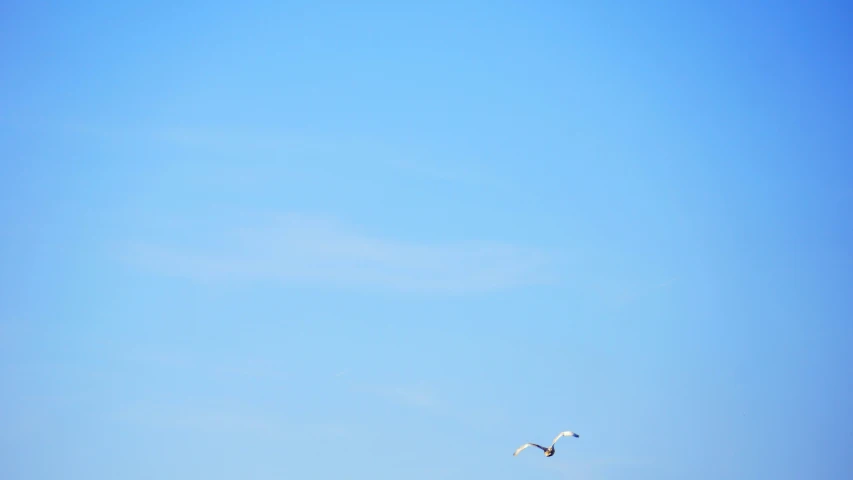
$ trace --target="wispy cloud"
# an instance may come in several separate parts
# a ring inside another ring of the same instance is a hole
[[[399,384],[352,384],[350,388],[355,392],[361,394],[366,394],[393,403],[404,406],[435,411],[443,411],[448,405],[442,401],[434,388],[426,383],[422,382]]]
[[[438,406],[438,401],[436,393],[424,383],[419,383],[421,384],[390,386],[376,388],[375,391],[379,395],[409,406],[424,408],[432,408]]]
[[[133,367],[185,373],[198,376],[211,377],[221,381],[236,378],[262,379],[281,381],[289,378],[289,371],[287,367],[258,356],[228,356],[194,355],[178,350],[163,349],[152,347],[139,346],[128,348],[119,355],[115,360],[127,362],[129,366]]]
[[[428,161],[422,158],[415,159],[408,155],[393,155],[384,164],[401,172],[425,179],[455,183],[459,183],[506,190],[506,183],[482,168],[477,168],[471,164],[465,165],[455,162],[444,164]]]
[[[251,409],[218,405],[187,403],[173,403],[138,402],[134,404],[126,405],[112,413],[112,418],[119,422],[146,428],[165,430],[173,430],[194,431],[208,433],[230,433],[272,431],[281,423],[279,419],[262,415]]]
[[[249,128],[230,126],[215,127],[211,126],[162,125],[156,126],[112,126],[83,123],[73,123],[65,126],[65,130],[71,133],[95,138],[107,142],[118,142],[126,144],[147,143],[209,151],[240,153],[251,152],[292,153],[300,151],[313,152],[334,151],[349,139],[337,138],[338,142],[330,142],[328,138],[294,130],[262,128]]]
[[[180,246],[145,241],[132,244],[125,257],[136,266],[159,273],[205,281],[269,280],[295,285],[349,287],[404,291],[457,293],[490,291],[551,282],[553,278],[549,271],[550,256],[539,250],[495,243],[437,244],[408,242],[367,234],[333,219],[308,215],[289,214],[279,216],[264,225],[221,232],[227,245],[215,247],[198,245]]]
[[[364,430],[363,428],[347,423],[319,422],[321,423],[309,423],[303,426],[306,434],[316,441],[327,443],[334,441],[350,440],[357,436],[356,433]]]
[[[130,147],[137,144],[156,144],[164,147],[245,157],[247,153],[257,156],[287,157],[290,163],[302,159],[315,164],[325,158],[355,157],[368,160],[362,166],[394,171],[398,174],[424,180],[465,184],[505,189],[505,182],[490,172],[485,163],[461,154],[453,154],[444,149],[434,154],[426,153],[424,145],[408,145],[402,141],[391,142],[386,138],[379,139],[361,136],[309,132],[290,129],[231,126],[166,125],[125,127],[80,123],[72,123],[65,126],[65,131],[111,143],[118,143]],[[258,173],[253,168],[233,166],[229,173],[240,172],[240,176],[251,177]],[[447,158],[460,155],[464,158]]]
[[[615,456],[609,457],[585,457],[577,458],[580,454],[570,461],[556,459],[552,462],[543,462],[538,464],[539,468],[559,472],[562,476],[574,478],[612,478],[616,476],[626,475],[630,476],[639,474],[645,476],[652,473],[661,475],[661,468],[653,459],[637,457],[619,457]]]
[[[665,281],[638,286],[634,286],[625,288],[615,296],[614,302],[617,307],[623,307],[629,304],[633,303],[658,291],[669,287],[675,283],[678,279],[677,277],[673,277]]]

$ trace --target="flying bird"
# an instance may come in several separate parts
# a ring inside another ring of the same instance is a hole
[[[559,439],[565,436],[579,437],[579,435],[571,431],[565,431],[558,434],[554,439],[551,445],[547,448],[537,444],[533,443],[527,443],[521,446],[515,451],[513,455],[516,456],[522,451],[528,447],[534,446],[544,451],[544,455],[547,457],[554,455],[555,451],[554,446]]]

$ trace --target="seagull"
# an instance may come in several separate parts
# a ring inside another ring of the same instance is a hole
[[[546,448],[540,445],[533,443],[527,443],[521,446],[515,451],[513,455],[516,456],[522,451],[528,447],[534,446],[544,451],[544,455],[547,457],[554,455],[555,451],[554,446],[559,439],[565,436],[579,437],[579,435],[571,431],[565,431],[558,434],[554,439],[551,445]]]

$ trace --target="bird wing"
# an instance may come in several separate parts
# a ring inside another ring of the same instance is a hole
[[[578,435],[570,431],[564,431],[557,435],[554,439],[552,443],[552,446],[561,438],[565,436],[576,436]]]
[[[534,443],[526,443],[520,447],[515,451],[513,455],[516,456],[522,451],[528,447],[533,446],[534,446],[543,450],[545,452],[546,448]]]

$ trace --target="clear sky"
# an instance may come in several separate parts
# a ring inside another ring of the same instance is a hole
[[[1,2],[0,18],[0,477],[11,480],[258,479],[838,479],[853,476],[853,223],[853,49],[851,7],[841,2],[572,2],[452,2]],[[565,428],[581,435],[561,440],[552,459],[532,450],[511,456],[522,442],[547,443]]]

